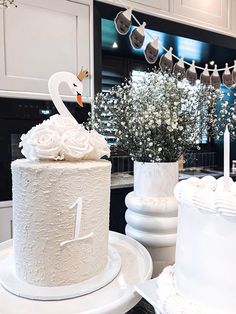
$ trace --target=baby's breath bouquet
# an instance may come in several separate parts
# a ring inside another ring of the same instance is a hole
[[[209,110],[209,119],[211,122],[211,135],[217,140],[222,139],[223,137],[226,125],[227,125],[230,132],[231,137],[232,141],[236,139],[236,100],[235,98],[236,94],[235,89],[228,89],[226,93],[221,90],[218,90],[216,100],[210,103]],[[213,97],[216,97],[216,93],[215,91]],[[212,101],[212,96],[211,99]]]
[[[116,137],[116,145],[127,151],[133,160],[145,162],[172,162],[177,160],[186,150],[194,147],[207,129],[209,120],[208,109],[209,104],[215,101],[216,97],[214,92],[209,92],[210,87],[205,87],[199,83],[193,86],[185,79],[180,81],[172,76],[158,72],[147,72],[142,75],[136,80],[132,78],[119,86],[113,87],[109,92],[97,94],[94,105],[93,116],[93,127],[106,136],[113,135]]]

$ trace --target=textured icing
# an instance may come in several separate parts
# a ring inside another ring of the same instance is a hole
[[[161,303],[163,311],[167,314],[223,314],[222,312],[216,311],[211,311],[211,309],[201,306],[198,304],[194,303],[180,295],[177,290],[175,284],[174,276],[175,266],[167,266],[163,271],[157,279],[158,291],[158,298]]]
[[[57,286],[74,284],[90,278],[99,273],[105,266],[107,262],[109,218],[110,184],[110,174],[111,166],[110,162],[104,160],[98,161],[82,161],[78,162],[56,161],[47,161],[33,162],[21,159],[12,162],[13,190],[13,212],[14,234],[14,249],[16,273],[19,278],[31,284],[42,286]],[[85,236],[92,231],[95,236],[79,241],[75,241],[61,247],[60,243],[74,238],[76,207],[70,208],[79,197],[83,198],[83,206],[80,237]]]
[[[175,282],[178,292],[186,298],[199,305],[208,307],[214,313],[234,314],[236,307],[236,274],[235,270],[236,254],[234,249],[236,240],[236,196],[234,190],[235,184],[231,180],[230,187],[230,192],[224,192],[223,178],[216,180],[205,176],[204,180],[187,180],[180,183],[176,186],[175,194],[179,202],[176,252],[175,275]]]
[[[105,138],[94,130],[88,131],[81,125],[77,123],[75,119],[71,117],[64,117],[57,114],[52,116],[47,120],[31,129],[25,134],[22,135],[20,145],[22,148],[22,154],[29,160],[71,160],[98,160],[104,156],[110,156],[110,150]]]

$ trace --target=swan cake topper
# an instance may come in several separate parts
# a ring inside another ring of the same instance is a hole
[[[50,117],[49,119],[34,127],[25,134],[21,135],[21,141],[19,145],[22,149],[22,153],[27,159],[32,161],[49,160],[61,161],[62,160],[72,161],[89,160],[98,160],[104,156],[110,157],[110,150],[105,138],[94,130],[88,131],[81,125],[77,121],[66,107],[61,98],[59,91],[60,83],[67,83],[72,93],[76,96],[78,104],[83,107],[82,101],[83,87],[82,81],[88,76],[88,71],[81,70],[78,76],[68,72],[57,72],[50,77],[48,83],[49,92],[53,102],[59,113]],[[83,241],[93,237],[94,233],[90,232],[82,237],[80,233],[81,229],[81,220],[83,209],[83,201],[81,197],[77,197],[77,201],[68,209],[72,210],[75,208],[75,228],[73,238],[59,243],[62,248],[75,241]]]
[[[110,157],[110,149],[104,137],[94,130],[89,131],[85,129],[83,125],[79,124],[64,104],[59,93],[59,88],[61,83],[67,83],[72,93],[76,96],[78,104],[82,107],[83,106],[82,102],[83,86],[82,82],[88,75],[88,71],[83,71],[82,68],[78,76],[77,76],[69,72],[59,72],[55,73],[49,78],[48,85],[50,96],[59,114],[54,115],[31,129],[25,134],[21,135],[21,141],[19,146],[22,147],[21,153],[29,160],[66,160],[70,161],[87,160],[97,160],[105,156]]]

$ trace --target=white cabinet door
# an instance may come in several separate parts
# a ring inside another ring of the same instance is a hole
[[[159,10],[168,11],[169,9],[169,1],[165,0],[146,0],[145,2],[142,0],[129,0],[131,1],[126,1],[126,4],[130,5],[132,7],[136,10],[138,10],[147,11],[147,12],[154,9],[154,10],[158,9]]]
[[[2,242],[12,238],[12,232],[13,234],[12,225],[12,202],[10,201],[6,201],[4,202],[0,202],[0,242]]]
[[[170,10],[175,16],[179,16],[197,23],[200,22],[200,26],[205,24],[206,25],[216,26],[218,28],[223,28],[227,29],[228,25],[228,20],[229,0],[188,0],[170,0]]]
[[[39,93],[48,94],[47,81],[51,74],[58,71],[67,71],[77,74],[82,66],[91,71],[90,60],[91,47],[90,42],[90,12],[91,8],[89,4],[84,4],[62,0],[17,0],[18,8],[0,9],[0,89],[4,90],[28,93]],[[91,97],[91,81],[87,79],[84,83],[84,96]],[[60,92],[65,95],[71,95],[69,89],[64,85]]]
[[[230,17],[230,27],[232,31],[236,34],[236,17],[235,19],[236,15],[236,2],[235,0],[231,0],[231,4]]]

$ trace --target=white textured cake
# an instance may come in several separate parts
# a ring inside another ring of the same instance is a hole
[[[110,162],[104,160],[98,161],[82,161],[78,162],[62,161],[46,161],[34,162],[22,159],[12,162],[13,194],[13,218],[15,267],[16,275],[22,280],[34,285],[43,286],[57,286],[74,284],[88,279],[96,275],[106,266],[108,249],[109,210],[110,190],[110,173],[111,167]],[[76,203],[78,197],[82,197],[81,229],[76,240],[75,234],[77,206],[71,207]]]
[[[40,299],[56,299],[72,297],[92,291],[111,281],[117,274],[119,270],[119,261],[112,270],[106,265],[112,265],[111,261],[115,254],[111,247],[108,251],[110,187],[111,162],[99,159],[110,154],[109,147],[104,138],[95,131],[88,131],[71,117],[66,117],[55,115],[34,127],[26,134],[22,135],[20,145],[26,159],[15,160],[12,164],[13,196],[13,263],[14,272],[9,271],[9,276],[1,273],[0,280],[4,287],[12,292],[26,297]],[[78,283],[89,282],[88,286],[79,291]],[[109,260],[109,252],[113,252],[112,256]],[[110,271],[107,276],[106,268]],[[69,291],[64,293],[69,286]],[[94,278],[94,283],[90,281]],[[63,287],[59,291],[58,287]]]
[[[82,101],[83,79],[88,76],[88,71],[81,69],[78,76],[68,72],[57,72],[50,77],[48,84],[50,95],[59,113],[37,125],[21,136],[20,148],[26,159],[17,160],[12,163],[13,201],[13,248],[0,264],[0,284],[7,290],[16,295],[30,299],[45,300],[56,300],[72,298],[87,294],[103,287],[109,283],[118,275],[121,265],[121,258],[117,251],[109,243],[109,216],[110,194],[111,162],[101,158],[110,156],[110,148],[104,137],[94,130],[88,130],[73,117],[63,102],[59,93],[60,83],[66,83],[76,97],[79,105],[83,107]]]
[[[167,267],[158,279],[159,296],[163,303],[167,314],[187,313],[236,314],[236,273],[235,269],[236,261],[236,253],[235,249],[236,237],[236,185],[231,178],[229,192],[224,192],[224,178],[217,179],[208,176],[201,179],[193,178],[179,182],[175,189],[175,195],[179,203],[178,224],[175,267]]]

